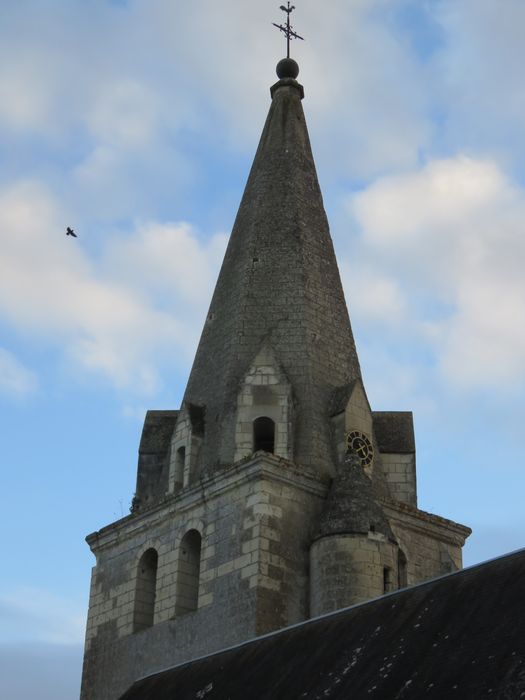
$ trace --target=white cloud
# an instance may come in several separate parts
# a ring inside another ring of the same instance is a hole
[[[312,35],[302,63],[308,94],[307,109],[313,112],[310,122],[315,134],[316,149],[329,157],[331,169],[362,181],[394,168],[413,167],[418,161],[420,150],[429,144],[432,131],[429,115],[430,99],[427,71],[415,58],[410,45],[392,23],[392,15],[402,6],[380,0],[349,2],[339,0],[320,12],[318,2],[307,3],[303,9]]]
[[[165,0],[142,0],[124,5],[98,4],[74,8],[65,0],[57,2],[52,17],[32,5],[35,21],[27,22],[27,7],[13,6],[1,21],[0,122],[20,135],[24,130],[53,137],[67,155],[65,165],[51,159],[41,167],[57,171],[49,192],[37,186],[15,185],[2,193],[8,208],[0,216],[6,253],[0,284],[0,311],[14,326],[28,328],[65,347],[67,354],[83,367],[104,373],[120,386],[139,385],[151,392],[160,381],[152,359],[165,358],[167,346],[188,354],[198,332],[194,319],[206,305],[223,244],[219,235],[206,244],[190,227],[154,222],[131,227],[129,236],[109,236],[97,260],[82,245],[65,247],[52,233],[63,229],[62,200],[91,222],[121,221],[131,216],[154,219],[157,202],[184,196],[180,190],[195,174],[187,137],[213,133],[219,149],[226,136],[240,149],[253,149],[269,100],[267,89],[285,42],[270,23],[282,19],[277,5],[230,0],[183,5]],[[388,0],[335,0],[321,11],[316,0],[305,0],[292,19],[307,41],[293,44],[306,88],[308,120],[314,134],[314,149],[332,175],[363,181],[404,168],[405,176],[383,177],[354,200],[354,214],[365,231],[363,252],[374,250],[376,257],[352,266],[348,276],[352,313],[394,325],[410,317],[406,309],[436,302],[439,312],[418,316],[419,333],[440,350],[445,371],[469,381],[490,369],[492,356],[503,357],[497,341],[521,347],[521,338],[501,309],[491,321],[480,322],[479,300],[487,289],[520,316],[519,277],[503,278],[494,271],[511,264],[495,240],[508,235],[507,250],[516,250],[521,193],[507,181],[492,154],[501,152],[512,158],[509,135],[522,145],[523,91],[516,68],[525,50],[519,34],[523,12],[521,0],[509,0],[502,12],[487,0],[449,0],[425,5],[426,19],[442,31],[432,59],[421,61],[410,40],[411,27],[398,18],[411,3]],[[414,171],[423,154],[449,148],[464,137],[476,152],[491,152],[491,158],[435,159],[423,170]],[[509,352],[508,359],[490,372],[506,376],[519,370],[518,352]],[[484,346],[475,363],[469,348]]]
[[[392,247],[402,245],[404,249],[414,243],[421,234],[421,229],[429,225],[443,227],[448,239],[447,227],[462,221],[468,222],[473,216],[480,216],[485,208],[492,206],[494,197],[503,197],[508,189],[508,184],[495,163],[478,161],[461,156],[453,160],[440,160],[429,162],[422,171],[382,178],[369,189],[374,193],[374,199],[367,196],[356,198],[355,209],[360,220],[366,221],[371,235]],[[382,203],[380,208],[376,206],[376,198]]]
[[[321,10],[317,0],[305,0],[291,18],[297,30],[306,40],[293,42],[292,53],[301,66],[299,81],[304,82],[309,125],[315,133],[315,152],[323,154],[338,173],[364,178],[391,167],[414,166],[422,146],[428,142],[431,132],[428,110],[430,102],[427,71],[416,62],[408,42],[404,42],[391,21],[392,3],[384,0],[368,0],[349,3],[345,0],[334,0]],[[220,113],[222,133],[230,136],[230,143],[250,149],[260,134],[263,120],[270,101],[268,88],[277,78],[273,68],[286,51],[283,36],[270,24],[285,19],[278,5],[230,0],[219,3],[208,0],[187,6],[184,11],[167,0],[159,0],[156,5],[162,26],[157,28],[175,62],[184,61],[193,77],[189,90],[194,100],[200,93],[204,96],[211,114]],[[149,4],[137,6],[137,16],[151,10]],[[173,43],[172,26],[178,26],[180,40]]]
[[[352,264],[343,259],[340,264],[341,275],[345,290],[345,295],[351,306],[352,316],[356,316],[370,321],[388,324],[396,324],[402,321],[406,321],[406,301],[398,280],[383,271],[379,275],[377,268],[371,264]]]
[[[222,138],[229,137],[229,148],[251,149],[259,135],[269,100],[268,86],[276,79],[273,67],[284,52],[284,38],[270,23],[284,19],[277,5],[229,0],[219,3],[208,0],[183,6],[166,0],[140,0],[123,8],[97,5],[71,11],[64,2],[58,12],[62,37],[57,41],[56,28],[44,19],[29,23],[10,19],[5,31],[17,35],[16,50],[8,43],[2,64],[9,67],[6,80],[5,119],[21,128],[52,132],[87,128],[90,144],[77,166],[91,162],[101,147],[114,148],[119,159],[127,148],[147,150],[153,135],[167,147],[182,146],[185,132],[202,130],[209,134],[220,115]],[[383,0],[349,3],[344,0],[335,0],[322,13],[316,0],[305,0],[294,19],[307,41],[294,43],[293,51],[301,65],[301,79],[305,82],[310,123],[317,132],[317,150],[329,153],[340,169],[362,177],[392,166],[414,165],[420,147],[429,138],[427,77],[415,61],[408,44],[399,39]]]
[[[13,129],[33,128],[43,121],[48,112],[50,98],[46,91],[45,86],[34,79],[34,66],[26,59],[23,64],[7,61],[3,61],[0,71],[0,121],[3,125]],[[33,83],[32,89],[27,89],[28,83]]]
[[[105,265],[112,271],[113,275],[131,285],[135,284],[163,298],[163,307],[171,306],[180,302],[207,305],[210,300],[217,269],[222,261],[227,239],[227,234],[217,234],[204,241],[198,239],[195,232],[188,223],[162,223],[152,222],[139,225],[133,236],[124,241],[115,239],[109,243]]]
[[[507,179],[495,163],[460,157],[432,162],[417,172],[380,179],[366,190],[348,199],[349,209],[361,231],[361,249],[370,269],[367,274],[370,280],[394,277],[395,307],[409,307],[413,324],[404,325],[404,332],[418,332],[420,341],[430,345],[446,378],[456,386],[500,386],[511,388],[525,381],[525,278],[522,273],[522,262],[525,257],[525,192]],[[365,286],[360,297],[366,297],[367,287],[373,287],[373,282]],[[389,298],[384,313],[389,313]]]
[[[435,416],[437,403],[430,385],[427,369],[422,362],[408,361],[406,357],[401,356],[397,357],[392,350],[392,345],[384,337],[379,339],[377,334],[365,342],[359,344],[360,357],[364,380],[368,397],[375,410],[403,410],[412,411],[418,416]],[[425,390],[421,391],[423,385]]]
[[[115,83],[103,83],[87,116],[86,120],[95,138],[109,143],[131,147],[149,145],[157,127],[158,107],[156,94],[146,86],[130,79],[126,79]]]
[[[86,619],[85,611],[70,601],[43,590],[32,587],[22,587],[15,591],[0,593],[0,644],[17,644],[23,642],[43,642],[51,644],[60,644],[75,645],[81,643],[84,639]]]
[[[146,155],[152,143],[178,153],[188,131],[209,133],[220,114],[222,139],[229,134],[231,146],[252,149],[269,102],[268,85],[274,80],[273,67],[284,48],[283,37],[270,23],[283,19],[277,5],[229,0],[218,3],[210,0],[184,5],[166,0],[142,0],[122,6],[100,3],[79,7],[62,0],[55,3],[53,21],[33,3],[29,22],[27,5],[12,8],[2,16],[0,67],[0,121],[12,128],[82,136],[89,142],[78,153],[77,168],[88,167],[101,174],[111,149],[112,174],[126,175],[128,149]],[[426,4],[421,11],[442,36],[432,61],[421,61],[410,40],[418,28],[398,19],[414,3],[403,0],[335,0],[321,10],[317,0],[305,0],[292,18],[307,41],[294,43],[293,50],[301,65],[301,80],[305,81],[310,125],[315,132],[315,148],[341,173],[363,179],[400,167],[414,167],[423,153],[444,142],[456,150],[459,141],[493,153],[502,149],[512,158],[509,135],[525,149],[521,126],[525,117],[525,93],[518,68],[525,60],[525,50],[519,30],[525,15],[521,0],[506,0],[503,12],[492,0],[446,0]]]
[[[525,47],[521,31],[525,23],[525,6],[522,0],[505,0],[504,4],[489,0],[445,0],[436,4],[436,18],[440,21],[446,38],[441,51],[436,55],[434,89],[440,103],[448,106],[451,114],[444,127],[449,146],[473,149],[478,153],[490,153],[519,165],[525,155],[525,141],[523,129],[525,118],[525,89],[521,67],[525,62]]]
[[[271,7],[259,2],[239,2],[235,0],[224,0],[220,3],[206,0],[181,6],[168,0],[156,0],[154,20],[157,39],[165,52],[166,60],[173,66],[185,65],[185,76],[179,76],[179,82],[187,97],[197,105],[206,104],[208,113],[204,115],[201,108],[196,112],[208,130],[219,113],[223,118],[224,135],[230,135],[230,145],[253,147],[253,139],[259,137],[265,108],[269,103],[269,83],[275,78],[274,67],[276,61],[271,56],[279,57],[283,43],[276,30],[271,27],[271,20],[280,20],[278,7]],[[151,3],[143,2],[137,6],[136,17],[138,22],[152,22]],[[173,27],[177,27],[177,41],[173,40]]]
[[[118,236],[118,243],[109,239],[103,256],[107,261],[102,265],[90,257],[81,237],[69,240],[64,234],[64,214],[46,190],[36,183],[24,182],[0,192],[0,237],[3,253],[0,263],[0,314],[14,326],[37,334],[58,349],[63,348],[74,361],[86,370],[102,373],[119,387],[150,393],[158,389],[159,377],[157,366],[167,362],[187,362],[191,356],[225,242],[225,236],[212,237],[208,243],[200,244],[189,225],[162,225],[153,223],[125,236]]]
[[[56,2],[52,14],[48,10],[37,7],[35,3],[19,3],[0,9],[1,40],[0,45],[0,124],[13,131],[15,136],[25,132],[33,132],[42,135],[55,135],[71,124],[73,114],[77,114],[77,108],[84,108],[85,95],[89,85],[88,75],[95,72],[95,61],[91,60],[96,51],[95,45],[83,42],[89,23],[79,8],[75,14],[68,10],[67,3]]]
[[[14,355],[3,348],[0,347],[0,393],[4,393],[8,395],[21,397],[33,393],[37,386],[37,378],[34,373],[22,365]]]

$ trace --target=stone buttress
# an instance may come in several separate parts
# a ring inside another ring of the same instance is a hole
[[[88,536],[87,540],[97,560],[92,575],[81,700],[115,700],[139,677],[253,637],[461,567],[461,549],[469,529],[417,509],[414,434],[410,412],[372,412],[365,391],[302,108],[303,88],[297,81],[298,65],[288,58],[278,64],[279,81],[271,88],[272,102],[226,252],[180,410],[147,412],[139,452],[137,487],[130,515]]]

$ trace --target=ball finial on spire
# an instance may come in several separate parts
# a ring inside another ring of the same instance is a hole
[[[299,66],[295,60],[288,57],[280,60],[276,67],[277,76],[281,79],[285,78],[289,78],[296,79],[299,73]]]

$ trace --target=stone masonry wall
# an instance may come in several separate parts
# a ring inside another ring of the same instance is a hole
[[[311,596],[310,600],[311,616],[319,615],[330,612],[382,595],[385,591],[384,570],[388,569],[392,580],[397,582],[397,546],[376,533],[367,535],[342,534],[319,538],[313,544],[311,550]]]
[[[381,453],[381,462],[391,497],[396,500],[406,503],[413,506],[417,506],[416,466],[415,461],[415,454],[389,454]]]
[[[400,548],[407,560],[407,585],[412,585],[462,568],[462,547],[471,530],[466,527],[440,517],[425,512],[401,503],[390,501],[382,504]]]
[[[308,547],[328,486],[316,477],[295,471],[292,465],[271,455],[261,455],[182,492],[163,506],[116,523],[87,538],[99,562],[93,572],[87,632],[82,700],[114,700],[137,678],[160,669],[308,618]],[[193,528],[203,536],[197,610],[176,617],[176,591],[179,578],[180,544],[184,535]],[[132,633],[138,561],[152,547],[158,554],[157,589],[153,626],[138,633]]]
[[[462,568],[462,547],[470,532],[469,528],[402,503],[389,499],[381,503],[399,546],[392,544],[376,533],[365,535],[338,534],[321,538],[314,542],[311,549],[311,615],[318,615],[373,598],[401,586],[416,584]],[[389,570],[390,583],[384,588],[383,571],[385,567]],[[403,571],[399,570],[403,561]]]

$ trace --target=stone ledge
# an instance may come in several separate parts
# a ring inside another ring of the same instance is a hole
[[[326,498],[331,479],[319,475],[308,469],[269,453],[259,452],[249,459],[241,461],[225,469],[207,476],[176,494],[170,495],[161,503],[145,511],[132,514],[88,535],[85,539],[93,553],[136,535],[140,531],[151,528],[154,523],[167,517],[191,511],[200,503],[204,503],[229,491],[236,490],[241,486],[260,481],[276,482],[322,498]]]
[[[446,540],[455,545],[459,542],[462,546],[472,531],[469,527],[450,520],[427,512],[405,503],[386,498],[382,498],[380,502],[385,510],[385,513],[389,519],[398,519],[402,520],[405,527],[412,530],[426,534],[431,530],[438,539]],[[444,533],[448,530],[448,535]]]

